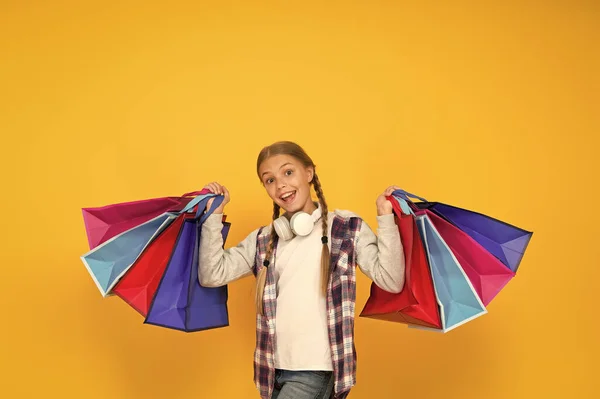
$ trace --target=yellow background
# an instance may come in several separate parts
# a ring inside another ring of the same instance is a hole
[[[271,217],[270,201],[255,176],[255,159],[261,147],[282,138],[298,141],[314,158],[330,208],[353,209],[375,229],[375,198],[391,183],[426,197],[477,210],[535,232],[517,276],[490,305],[488,314],[446,335],[410,330],[403,325],[357,318],[358,380],[352,398],[591,398],[598,394],[598,216],[597,193],[600,69],[600,8],[595,1],[449,2],[369,1],[334,2],[250,1],[226,2],[146,2],[4,1],[0,7],[0,108],[2,201],[0,397],[17,398],[69,397],[78,398],[258,398],[252,382],[252,357],[254,345],[253,279],[230,284],[230,328],[188,334],[141,324],[142,318],[118,298],[102,298],[79,258],[88,249],[80,208],[188,192],[216,179],[231,189],[232,201],[226,210],[232,225],[228,248]],[[370,281],[361,273],[358,284],[357,313],[367,300]]]

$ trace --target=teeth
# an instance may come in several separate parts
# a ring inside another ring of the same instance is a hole
[[[291,193],[288,193],[282,196],[282,197],[280,198],[285,199],[289,197],[293,194],[293,192],[289,192]]]

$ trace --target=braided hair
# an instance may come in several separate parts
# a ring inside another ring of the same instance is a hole
[[[319,201],[322,213],[321,221],[323,230],[321,260],[321,268],[322,284],[321,291],[323,295],[327,295],[327,289],[329,284],[330,270],[330,257],[327,234],[328,230],[328,208],[319,178],[315,170],[311,183]],[[288,141],[280,141],[262,149],[257,160],[257,173],[260,179],[259,167],[268,158],[275,155],[289,155],[295,158],[299,161],[306,167],[311,167],[316,170],[314,162],[298,144]],[[265,288],[267,271],[274,248],[274,244],[277,234],[272,223],[269,242],[268,242],[264,265],[260,270],[257,276],[256,295],[255,299],[257,312],[264,316],[263,302],[264,288]],[[280,216],[280,206],[273,202],[273,222]]]

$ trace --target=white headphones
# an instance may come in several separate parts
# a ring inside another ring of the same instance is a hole
[[[313,214],[309,214],[305,212],[301,211],[294,214],[289,220],[283,215],[273,221],[274,228],[278,236],[279,237],[286,241],[292,239],[295,235],[302,236],[308,236],[312,231],[315,224],[321,215],[317,212],[313,212]]]

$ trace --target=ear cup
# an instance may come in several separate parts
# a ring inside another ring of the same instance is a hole
[[[286,241],[292,239],[294,235],[292,229],[288,220],[285,216],[281,216],[274,220],[273,224],[278,237]]]
[[[291,217],[290,222],[291,230],[297,235],[301,236],[305,236],[309,235],[312,231],[315,223],[312,216],[307,213],[303,212],[298,212]]]
[[[299,211],[292,216],[289,220],[283,215],[273,221],[273,224],[278,237],[286,241],[292,239],[295,235],[302,236],[308,236],[312,231],[316,222],[318,219],[314,213],[312,215],[305,212]]]

